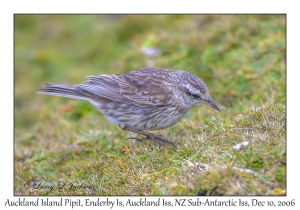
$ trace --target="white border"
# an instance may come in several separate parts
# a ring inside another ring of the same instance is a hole
[[[296,198],[296,206],[299,206],[299,191],[300,187],[299,182],[299,173],[300,169],[299,164],[299,141],[298,136],[300,112],[299,99],[299,71],[300,66],[299,51],[300,47],[299,42],[300,38],[299,27],[300,17],[299,13],[296,9],[298,5],[296,1],[261,0],[243,1],[238,0],[232,1],[178,1],[166,2],[154,0],[150,1],[105,1],[105,3],[100,1],[46,1],[13,1],[3,0],[0,7],[1,13],[0,23],[1,27],[0,51],[1,65],[0,77],[1,105],[0,112],[1,144],[0,148],[1,160],[1,175],[0,206],[4,206],[4,202],[8,198],[15,200],[19,197],[13,197],[13,109],[13,18],[13,14],[18,13],[165,13],[267,13],[287,13],[287,121],[287,170],[287,197],[257,197],[263,200],[289,200]],[[219,201],[225,199],[218,197]],[[251,198],[243,197],[243,199],[253,199]],[[29,201],[34,198],[28,197]],[[120,199],[127,199],[127,197],[123,197]]]

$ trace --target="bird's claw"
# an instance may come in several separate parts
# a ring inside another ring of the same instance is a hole
[[[126,140],[131,139],[138,141],[136,142],[141,142],[150,138],[147,137],[141,138],[129,137],[127,138],[126,139]]]
[[[141,142],[145,140],[153,140],[157,142],[161,145],[162,145],[162,142],[165,142],[175,145],[175,143],[171,141],[160,136],[152,135],[154,134],[151,134],[147,135],[147,136],[143,138],[129,137],[128,136],[127,140],[130,139],[136,140],[137,142]]]

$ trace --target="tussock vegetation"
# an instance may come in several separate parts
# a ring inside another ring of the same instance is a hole
[[[147,15],[143,16],[73,15],[15,15],[15,100],[14,185],[15,195],[286,195],[286,101],[285,26],[285,16],[279,15]],[[132,134],[111,124],[91,105],[86,102],[56,97],[37,95],[36,90],[45,82],[72,84],[81,83],[87,75],[124,73],[145,67],[154,67],[189,71],[203,79],[209,88],[212,99],[222,109],[222,113],[218,113],[208,107],[193,108],[176,126],[153,133],[163,135],[176,142],[176,146],[168,145],[161,146],[155,142],[147,141],[141,143],[125,139]],[[55,187],[43,189],[42,185]]]

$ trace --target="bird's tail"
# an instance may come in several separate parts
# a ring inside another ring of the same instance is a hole
[[[40,94],[51,95],[65,97],[78,99],[89,100],[88,95],[74,86],[63,85],[61,84],[53,84],[47,83],[42,87],[41,87],[37,93]]]

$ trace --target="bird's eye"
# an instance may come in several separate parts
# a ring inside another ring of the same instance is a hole
[[[194,94],[189,91],[187,91],[186,94],[192,97],[194,98],[192,99],[201,99],[201,96],[196,94]]]
[[[191,96],[195,99],[199,99],[201,97],[199,95],[191,94]]]

